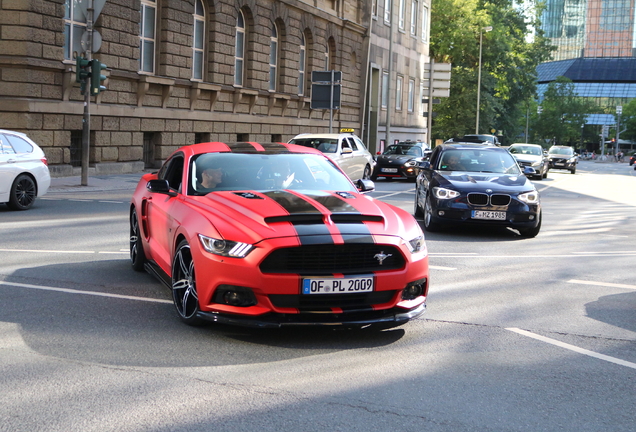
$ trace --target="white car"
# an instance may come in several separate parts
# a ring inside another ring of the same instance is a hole
[[[6,203],[12,210],[25,210],[30,208],[37,197],[45,194],[49,188],[51,180],[46,158],[43,150],[23,133],[0,129],[0,203]]]
[[[365,179],[369,179],[375,166],[375,161],[373,157],[359,137],[351,133],[327,134],[312,134],[307,133],[298,135],[289,141],[290,143],[312,148],[318,149],[336,163],[352,180]]]

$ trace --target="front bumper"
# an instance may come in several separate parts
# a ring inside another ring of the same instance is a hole
[[[374,170],[373,176],[378,177],[389,177],[396,178],[405,177],[409,179],[413,179],[417,177],[419,171],[418,171],[416,167],[406,167],[402,166],[396,167],[395,165],[391,166],[382,166],[376,165],[375,172]],[[382,172],[382,168],[397,169],[397,172],[394,173]]]
[[[550,169],[562,169],[569,170],[575,167],[577,162],[569,161],[566,159],[552,159],[549,161],[549,165]]]
[[[465,225],[496,226],[509,227],[517,229],[525,229],[534,228],[539,224],[540,204],[526,204],[519,201],[512,201],[509,206],[504,208],[493,206],[472,206],[460,200],[439,200],[435,199],[432,218],[432,222],[443,225]],[[472,210],[499,211],[506,211],[506,219],[502,220],[480,219],[472,219]]]

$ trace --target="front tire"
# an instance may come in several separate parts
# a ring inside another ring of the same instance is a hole
[[[25,174],[20,174],[13,182],[10,192],[9,202],[6,204],[13,210],[18,210],[20,211],[29,209],[33,204],[37,195],[37,188],[33,178]]]
[[[139,224],[139,220],[135,209],[132,209],[130,217],[130,259],[132,268],[136,271],[143,271],[146,262],[146,258],[142,242]]]
[[[369,165],[366,165],[364,171],[363,175],[363,179],[370,179],[371,177],[371,169]]]
[[[541,213],[539,213],[539,221],[536,227],[527,229],[519,229],[519,232],[521,236],[528,238],[533,238],[537,236],[541,229],[542,217]]]
[[[432,232],[439,231],[441,226],[433,221],[433,210],[431,200],[429,195],[426,200],[425,204],[424,215],[424,226],[427,232]]]
[[[418,200],[419,194],[419,188],[416,188],[416,193],[414,205],[414,215],[416,218],[420,218],[424,216],[424,212],[419,204],[419,198]]]
[[[576,172],[576,165],[570,170],[571,174],[575,174]]]
[[[192,326],[202,325],[202,321],[197,315],[200,310],[198,296],[196,288],[196,282],[194,264],[190,247],[186,240],[182,240],[177,247],[172,264],[172,284],[173,302],[180,319],[185,323]]]

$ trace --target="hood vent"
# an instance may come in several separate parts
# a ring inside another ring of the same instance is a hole
[[[265,220],[266,224],[281,222],[291,222],[295,224],[301,225],[314,224],[324,224],[324,219],[323,214],[317,213],[315,214],[295,214],[280,216],[266,217]]]
[[[384,218],[381,216],[368,215],[358,214],[332,214],[330,217],[334,223],[359,223],[367,221],[370,222],[383,222]]]

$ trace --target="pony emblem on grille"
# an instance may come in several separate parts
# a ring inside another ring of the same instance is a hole
[[[381,252],[375,255],[374,258],[378,259],[379,265],[382,265],[384,260],[389,257],[393,255],[391,254],[384,254],[384,253],[382,250]]]

